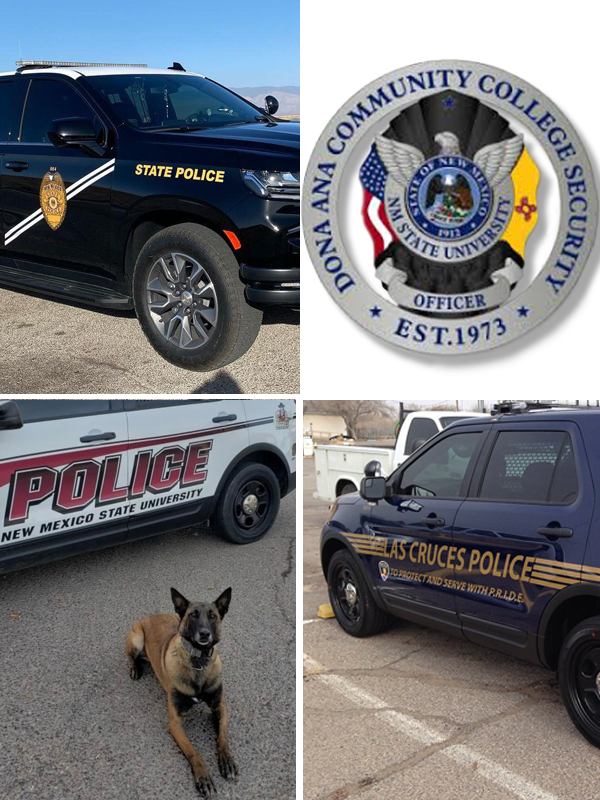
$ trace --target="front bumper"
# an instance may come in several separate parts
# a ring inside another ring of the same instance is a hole
[[[242,263],[240,267],[240,276],[246,284],[245,294],[247,301],[263,305],[283,305],[299,307],[300,303],[300,267],[270,267],[263,261],[261,267]],[[286,244],[285,248],[290,255],[299,255],[299,226],[285,231]],[[297,256],[294,261],[298,262]]]
[[[260,304],[277,305],[285,305],[299,307],[300,303],[300,268],[294,268],[283,269],[262,267],[254,267],[242,263],[240,270],[241,279],[246,283],[245,296],[248,301]]]

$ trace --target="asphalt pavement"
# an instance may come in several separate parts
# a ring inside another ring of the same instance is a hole
[[[387,632],[368,639],[356,639],[345,634],[334,619],[317,618],[318,606],[329,602],[319,560],[319,538],[330,504],[311,497],[316,488],[313,459],[304,459],[304,750],[304,800],[389,800],[393,798],[433,797],[437,800],[510,800],[594,800],[600,797],[600,751],[587,743],[572,724],[560,698],[554,673],[398,619]]]
[[[0,306],[2,310],[2,324],[0,328],[0,350],[2,357],[0,368],[0,393],[55,393],[68,394],[87,393],[118,394],[259,393],[292,394],[300,392],[300,313],[283,307],[266,310],[258,337],[246,354],[223,369],[205,373],[187,371],[170,364],[156,353],[144,335],[133,312],[104,311],[0,288]]]
[[[295,795],[295,492],[284,499],[274,528],[261,541],[245,546],[229,545],[207,529],[187,529],[0,577],[0,798],[127,800],[184,800],[198,797],[189,765],[168,733],[166,697],[148,665],[137,683],[130,679],[124,649],[126,634],[136,617],[172,610],[169,587],[174,586],[190,600],[214,600],[228,585],[233,587],[231,606],[223,622],[220,649],[230,721],[230,745],[240,773],[236,783],[226,782],[218,772],[214,733],[207,708],[194,708],[186,718],[185,730],[210,767],[219,797],[225,800],[291,800]]]

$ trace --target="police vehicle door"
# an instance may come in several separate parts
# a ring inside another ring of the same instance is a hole
[[[144,515],[153,512],[175,510],[175,506],[197,504],[205,498],[213,496],[226,469],[239,453],[248,447],[248,429],[250,425],[264,424],[258,420],[246,417],[243,400],[146,401],[142,400],[130,400],[124,402],[128,415],[134,478],[136,503],[129,526],[144,524]],[[267,419],[273,425],[272,413]]]
[[[41,537],[66,535],[118,519],[126,530],[127,492],[115,489],[128,483],[127,428],[122,401],[96,400],[16,400],[24,425],[18,429],[0,430],[0,512],[2,516],[0,547],[14,546]]]
[[[455,516],[467,492],[472,471],[485,434],[482,428],[467,426],[459,431],[449,432],[428,445],[394,475],[393,496],[381,501],[373,509],[369,523],[373,536],[385,540],[384,555],[379,559],[375,580],[384,600],[415,620],[426,618],[429,625],[435,625],[436,618],[442,624],[456,625],[455,597],[452,584],[456,554],[453,544],[452,533]]]
[[[109,259],[110,195],[115,160],[113,150],[98,150],[101,156],[77,147],[57,147],[49,141],[48,133],[56,119],[76,118],[89,120],[100,138],[107,136],[107,131],[91,107],[75,87],[75,82],[62,79],[59,75],[30,77],[25,73],[19,78],[19,99],[15,105],[10,142],[3,146],[2,170],[3,242],[7,255],[24,256],[65,267],[106,268]]]
[[[469,496],[461,506],[456,518],[454,538],[463,555],[456,563],[456,577],[462,588],[457,594],[457,608],[467,639],[489,645],[492,639],[509,647],[524,648],[536,633],[540,614],[557,591],[578,582],[593,510],[594,491],[580,431],[575,423],[523,422],[498,425],[488,442],[487,452],[474,476]]]

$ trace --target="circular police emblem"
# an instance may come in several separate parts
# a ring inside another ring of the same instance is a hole
[[[388,563],[384,561],[380,561],[378,564],[379,572],[381,578],[384,582],[387,581],[390,572]]]
[[[420,64],[390,74],[370,84],[347,102],[327,125],[311,156],[303,191],[303,227],[308,249],[319,276],[332,296],[363,328],[400,347],[427,352],[454,354],[487,349],[509,342],[545,319],[569,294],[583,269],[596,237],[597,197],[591,168],[583,145],[563,113],[538,90],[517,77],[495,68],[470,62],[442,61]],[[553,228],[550,208],[537,193],[541,170],[532,152],[534,139],[540,143],[556,175],[561,202],[550,258],[536,268],[527,244],[539,220],[544,219],[544,231]],[[362,222],[372,244],[372,259],[351,260],[348,245],[357,219],[340,213],[342,194],[347,191],[347,179],[359,181],[362,194]],[[367,143],[357,176],[350,175],[354,151]]]

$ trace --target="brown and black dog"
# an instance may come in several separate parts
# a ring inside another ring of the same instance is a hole
[[[156,676],[167,693],[168,705],[169,731],[191,765],[197,789],[204,798],[217,793],[210,774],[203,759],[190,742],[183,729],[182,716],[197,703],[204,701],[212,709],[212,718],[216,729],[219,771],[224,778],[231,779],[237,775],[237,768],[230,752],[227,738],[228,718],[222,687],[222,665],[216,646],[220,639],[221,622],[229,607],[232,591],[229,587],[212,603],[194,603],[187,600],[172,587],[171,594],[177,614],[157,614],[136,621],[127,635],[126,652],[130,662],[130,675],[135,681],[141,677],[144,659],[149,661]]]

